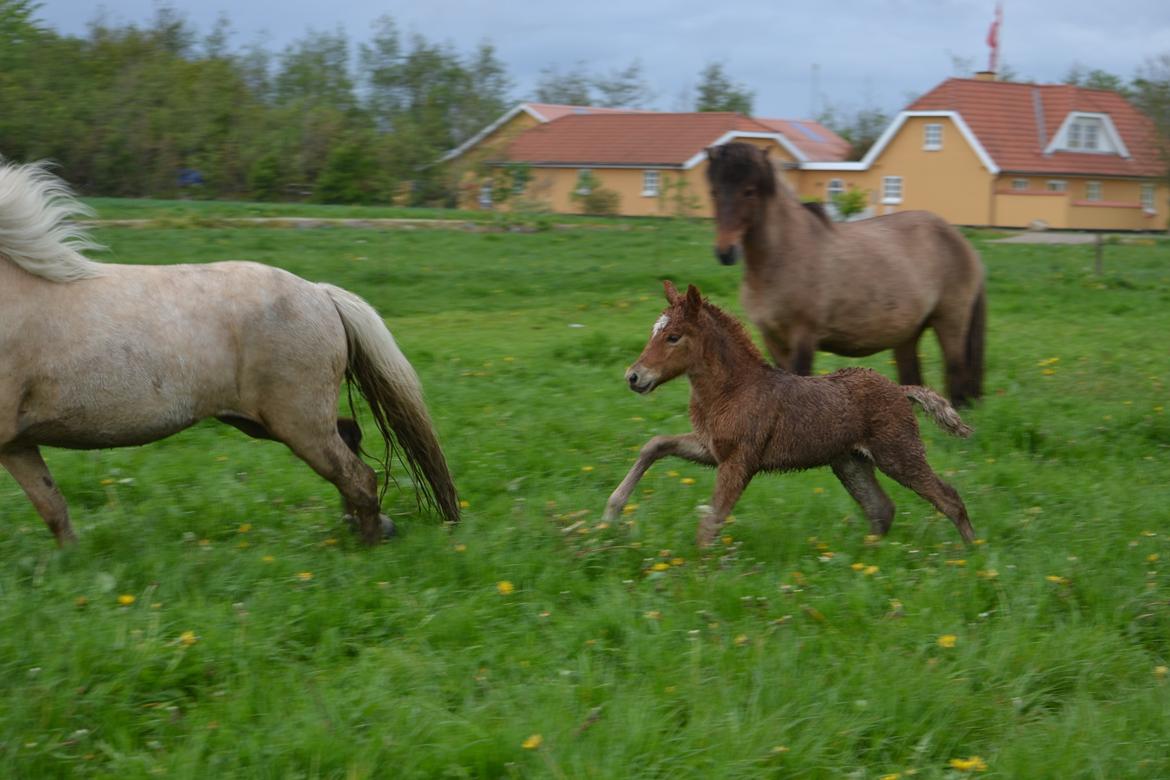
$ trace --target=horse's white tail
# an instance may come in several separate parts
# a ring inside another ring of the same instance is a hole
[[[47,170],[49,164],[42,162],[20,165],[11,165],[0,161],[0,254],[32,274],[58,283],[99,276],[103,266],[84,257],[81,251],[104,248],[91,239],[85,230],[70,221],[71,217],[92,215],[92,211],[73,196],[67,184]]]
[[[955,436],[965,438],[970,436],[974,431],[963,422],[956,410],[947,400],[937,393],[925,387],[914,385],[908,385],[901,388],[909,399],[920,406],[927,415],[944,431]]]
[[[342,320],[349,343],[347,378],[356,384],[369,404],[384,439],[391,450],[396,443],[401,449],[399,457],[411,472],[417,490],[451,522],[459,521],[460,509],[455,487],[422,395],[421,385],[413,368],[400,350],[381,317],[368,303],[353,293],[329,284],[319,284],[334,304]],[[385,464],[389,476],[389,452]]]

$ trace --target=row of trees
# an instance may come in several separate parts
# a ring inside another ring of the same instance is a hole
[[[266,199],[308,197],[327,202],[451,203],[455,190],[438,158],[502,114],[514,101],[514,84],[491,42],[466,53],[416,35],[403,35],[389,16],[376,21],[369,40],[354,47],[341,32],[314,32],[275,54],[257,45],[232,48],[230,25],[224,18],[206,35],[197,34],[183,17],[163,5],[146,27],[93,22],[84,37],[62,36],[37,21],[37,0],[0,0],[0,154],[16,159],[56,159],[66,177],[87,194],[168,196],[189,184],[209,196]],[[546,102],[644,108],[659,99],[645,78],[640,60],[622,69],[596,74],[581,62],[563,71],[553,66],[543,70],[532,98]],[[1157,121],[1170,138],[1170,53],[1150,62],[1131,80],[1075,66],[1068,81],[1122,91]],[[672,110],[753,112],[753,91],[732,79],[720,63],[710,63],[698,74],[696,86],[676,98]],[[881,109],[869,107],[854,111],[829,110],[819,119],[849,139],[859,157],[890,119]]]

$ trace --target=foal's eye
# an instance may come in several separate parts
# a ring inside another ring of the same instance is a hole
[[[677,343],[681,337],[676,334],[671,334],[667,336],[667,342],[671,344]]]

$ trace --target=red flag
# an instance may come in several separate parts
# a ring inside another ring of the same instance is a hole
[[[999,43],[999,31],[1002,21],[1002,2],[997,2],[995,16],[990,26],[987,36],[986,43],[991,49],[989,63],[989,70],[993,72],[997,71]]]

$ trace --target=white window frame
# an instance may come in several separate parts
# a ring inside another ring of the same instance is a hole
[[[1063,193],[1067,192],[1067,181],[1060,179],[1051,179],[1046,182],[1046,192]]]
[[[1085,197],[1086,201],[1099,202],[1103,200],[1103,190],[1102,183],[1098,180],[1088,180],[1085,186]]]
[[[661,192],[661,171],[653,169],[643,170],[642,195],[646,197],[657,197]]]
[[[904,194],[904,186],[903,177],[899,176],[884,176],[882,179],[882,205],[896,205],[902,203]]]
[[[478,203],[481,208],[486,209],[492,208],[493,204],[493,182],[489,180],[481,183],[478,196]]]
[[[1028,179],[1020,178],[1013,178],[1011,181],[1011,190],[1015,192],[1021,192],[1028,191],[1029,187],[1029,183]]]
[[[582,180],[588,175],[592,175],[592,169],[584,168],[578,170],[577,183],[575,186],[575,193],[579,195],[587,195],[591,194],[591,188],[588,187],[581,184]]]
[[[826,200],[831,203],[834,202],[836,196],[844,193],[846,189],[844,180],[839,178],[831,178],[826,184]]]
[[[1142,209],[1147,213],[1152,214],[1156,213],[1155,195],[1156,189],[1154,184],[1146,182],[1141,184],[1141,189],[1140,200]]]
[[[927,151],[937,151],[943,149],[943,125],[940,123],[928,123],[924,125],[924,138],[923,149]]]
[[[1044,150],[1045,155],[1060,151],[1094,154],[1111,154],[1129,158],[1130,154],[1110,115],[1106,113],[1099,113],[1075,111],[1068,114]]]

